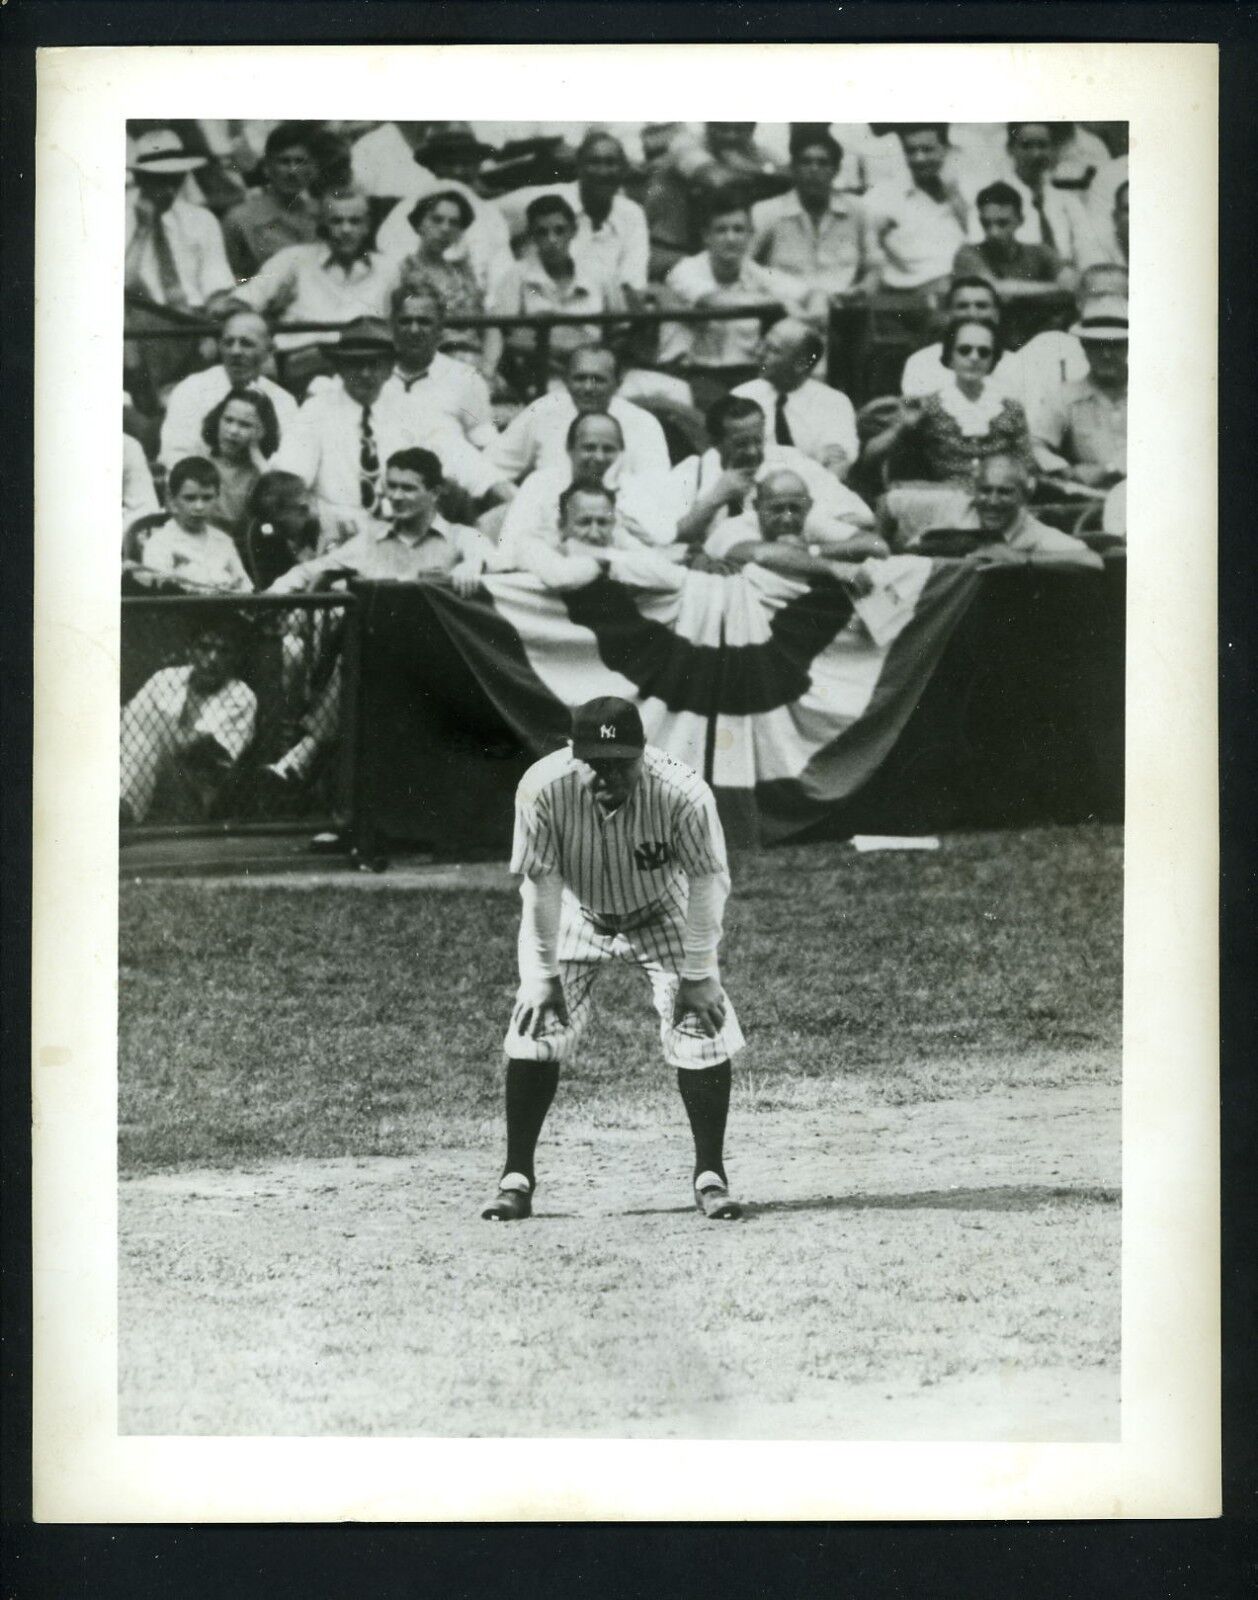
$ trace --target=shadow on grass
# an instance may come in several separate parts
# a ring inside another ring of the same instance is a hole
[[[760,1203],[744,1201],[745,1217],[808,1211],[914,1210],[995,1211],[1023,1211],[1064,1203],[1117,1204],[1121,1199],[1121,1190],[1115,1187],[1093,1186],[1006,1185],[897,1193],[805,1197]],[[666,1207],[628,1211],[629,1216],[668,1215],[694,1209],[686,1207]]]

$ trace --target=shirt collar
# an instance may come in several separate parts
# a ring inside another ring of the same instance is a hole
[[[843,197],[833,191],[828,202],[826,214],[846,219],[854,214],[851,204]],[[785,214],[790,216],[811,219],[811,215],[807,211],[796,191],[792,190],[789,195],[789,207]]]
[[[377,539],[380,543],[391,539],[415,549],[434,536],[449,541],[452,537],[452,528],[440,515],[435,515],[426,533],[419,540],[414,540],[399,533],[392,523],[383,522],[378,525]]]
[[[546,272],[539,259],[531,255],[527,255],[521,258],[520,265],[524,282],[550,290],[555,287],[555,281]],[[588,293],[594,293],[594,286],[590,277],[585,271],[580,261],[574,257],[574,273],[568,284],[569,291],[579,288]]]
[[[364,245],[348,265],[350,270],[360,262],[365,266],[370,267],[373,263],[378,253],[368,244]],[[325,245],[319,263],[322,270],[327,271],[333,264],[337,264],[330,248]]]

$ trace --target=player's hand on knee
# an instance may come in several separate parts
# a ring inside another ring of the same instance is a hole
[[[538,1038],[543,1031],[548,1017],[553,1016],[560,1026],[566,1027],[570,1021],[560,978],[539,979],[520,994],[512,1019],[514,1030],[523,1037]]]
[[[709,1037],[716,1037],[725,1023],[725,1002],[719,979],[711,976],[698,979],[680,978],[674,1009],[674,1025],[678,1024],[686,1014],[693,1014],[701,1030]]]

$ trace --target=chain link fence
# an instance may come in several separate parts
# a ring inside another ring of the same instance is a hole
[[[358,655],[358,613],[353,595],[123,598],[121,638],[120,824],[123,841],[168,834],[315,831],[348,827],[353,807],[355,703]]]

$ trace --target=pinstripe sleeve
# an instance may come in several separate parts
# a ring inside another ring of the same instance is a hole
[[[723,831],[711,790],[696,780],[694,786],[675,800],[674,844],[677,863],[689,877],[706,876],[729,873]]]
[[[526,787],[529,782],[527,773],[516,792],[514,836],[510,869],[512,873],[534,877],[540,877],[559,871],[558,858],[550,819],[550,797],[546,790],[536,791]]]

